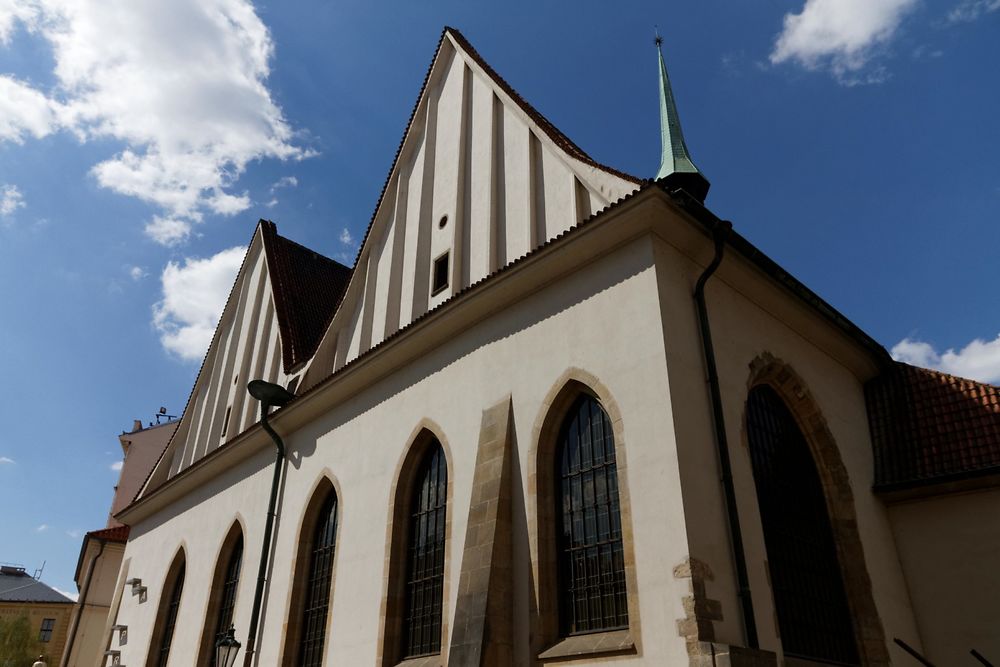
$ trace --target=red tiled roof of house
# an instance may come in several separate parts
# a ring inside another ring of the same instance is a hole
[[[342,298],[352,274],[352,269],[279,235],[273,222],[261,220],[263,239],[282,343],[283,365],[286,373],[299,364],[308,361],[315,352],[331,318]]]
[[[87,532],[87,537],[99,539],[107,541],[125,543],[129,537],[130,527],[123,525]]]
[[[1000,472],[1000,388],[995,386],[897,362],[892,369],[867,384],[865,389],[875,460],[875,488],[881,490],[889,490]]]

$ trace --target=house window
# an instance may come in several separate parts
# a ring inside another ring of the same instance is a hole
[[[448,287],[449,281],[449,253],[447,251],[434,260],[433,266],[432,283],[432,296],[442,291]]]
[[[842,665],[860,665],[848,603],[821,481],[809,446],[789,409],[773,388],[763,385],[750,390],[747,401],[747,433],[774,601],[782,645],[785,656]]]
[[[337,524],[337,495],[331,487],[319,511],[314,529],[304,601],[299,650],[299,659],[296,664],[302,667],[318,667],[322,664],[330,596]]]
[[[155,666],[160,667],[166,667],[177,617],[185,576],[185,563],[181,560],[172,585],[166,607],[161,615],[162,621],[161,637],[157,649]]]
[[[557,565],[560,632],[564,636],[628,628],[629,621],[614,436],[608,415],[595,399],[585,395],[577,400],[562,425],[556,455]]]
[[[213,645],[225,636],[233,621],[237,591],[240,577],[243,552],[243,537],[241,532],[233,546],[227,563],[221,590],[221,599],[215,626]],[[212,649],[209,660],[212,667],[216,667],[216,652]]]
[[[42,622],[40,631],[39,640],[41,642],[50,642],[54,628],[55,623],[55,619],[49,618],[45,618]]]
[[[441,444],[435,440],[430,446],[417,473],[409,506],[408,553],[406,576],[406,603],[403,615],[403,657],[407,658],[436,653],[441,651],[442,609],[444,574],[447,494],[447,465]]]

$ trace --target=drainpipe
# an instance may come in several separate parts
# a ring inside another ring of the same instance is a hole
[[[99,550],[90,562],[87,573],[85,584],[80,596],[77,613],[74,619],[73,626],[69,634],[69,638],[63,653],[63,657],[60,663],[61,667],[67,667],[78,630],[80,620],[85,610],[86,602],[95,567],[98,560],[101,556],[107,543],[106,539],[98,538],[100,546]]]
[[[697,305],[701,337],[711,397],[714,427],[720,476],[724,492],[730,539],[734,557],[738,588],[738,595],[741,605],[746,644],[749,648],[758,649],[759,645],[737,506],[726,435],[722,400],[704,291],[706,283],[721,263],[726,240],[732,229],[732,222],[720,221],[714,226],[713,233],[715,253],[712,261],[699,278],[693,295]]]
[[[255,379],[248,384],[248,392],[261,403],[261,426],[271,437],[277,450],[259,566],[258,576],[251,615],[247,644],[244,660],[244,667],[251,667],[253,658],[268,564],[268,559],[274,521],[276,517],[276,504],[278,491],[285,461],[285,448],[282,440],[269,423],[268,414],[272,405],[280,407],[295,397],[281,386]]]

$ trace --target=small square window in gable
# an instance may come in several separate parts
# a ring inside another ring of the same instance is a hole
[[[446,289],[449,283],[449,252],[445,252],[434,260],[432,274],[432,278],[431,295],[434,296]]]

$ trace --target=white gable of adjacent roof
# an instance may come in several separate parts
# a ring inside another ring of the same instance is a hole
[[[349,289],[314,359],[304,386],[312,385],[461,290],[482,279],[638,188],[638,180],[598,165],[537,114],[491,71],[459,34],[446,29],[360,252]],[[434,292],[431,276],[435,260],[448,253],[448,287]]]
[[[179,425],[165,452],[146,485],[149,490],[185,469],[258,421],[260,404],[249,396],[245,386],[249,380],[260,378],[286,385],[290,377],[284,371],[282,364],[282,346],[272,287],[264,249],[262,226],[258,226],[241,267]]]

